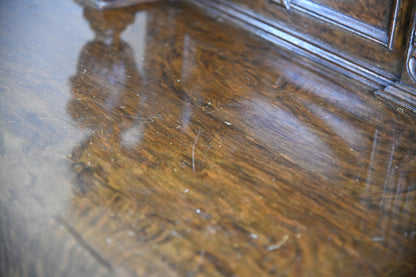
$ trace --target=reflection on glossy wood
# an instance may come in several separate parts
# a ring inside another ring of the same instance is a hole
[[[375,100],[367,88],[339,76],[329,76],[310,70],[315,64],[298,59],[244,33],[220,24],[188,7],[173,4],[141,6],[119,10],[99,12],[86,8],[82,11],[76,4],[51,2],[39,7],[37,12],[50,15],[43,20],[31,18],[33,11],[21,2],[13,17],[33,20],[44,29],[55,18],[56,25],[40,38],[29,35],[32,44],[16,49],[16,42],[26,43],[27,25],[16,23],[12,34],[2,27],[1,66],[1,130],[0,269],[1,275],[146,276],[332,276],[383,275],[406,276],[415,273],[416,206],[415,198],[416,163],[415,118],[389,108]],[[73,53],[63,46],[81,49]],[[68,14],[57,20],[54,14]],[[95,34],[92,40],[88,25]],[[68,35],[56,36],[64,30]],[[50,59],[51,54],[62,58]],[[82,14],[87,22],[80,21]]]
[[[382,29],[387,29],[389,25],[391,19],[391,10],[395,1],[393,0],[385,0],[381,1],[373,0],[355,0],[345,1],[323,0],[314,0],[312,1],[333,9],[358,20],[363,21],[375,27]]]

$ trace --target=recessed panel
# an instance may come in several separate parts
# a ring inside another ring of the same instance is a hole
[[[381,28],[379,29],[387,30],[389,27],[391,16],[394,11],[394,0],[315,0],[311,2],[313,2],[340,12],[345,15],[364,22],[374,27]]]

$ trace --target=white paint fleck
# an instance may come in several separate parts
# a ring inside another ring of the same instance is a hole
[[[196,209],[196,213],[199,214],[201,213],[201,210],[200,209]]]
[[[230,126],[232,125],[233,124],[227,121],[224,121],[225,124],[229,126]]]
[[[184,193],[188,193],[189,191],[188,187],[187,189],[184,190]]]
[[[254,233],[252,233],[251,232],[250,237],[254,239],[258,239],[258,235]]]
[[[278,249],[286,243],[289,237],[287,234],[277,243],[272,245],[267,246],[266,250],[268,251],[272,251]]]

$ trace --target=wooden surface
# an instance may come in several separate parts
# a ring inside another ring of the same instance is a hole
[[[334,77],[307,60],[288,54],[267,43],[206,16],[189,7],[170,4],[156,4],[100,13],[80,6],[70,1],[18,1],[0,1],[0,276],[413,276],[416,272],[416,119],[377,100],[370,89],[339,75]]]
[[[346,71],[360,71],[353,68],[357,66],[362,67],[361,71],[367,71],[381,78],[386,78],[392,81],[399,78],[403,63],[405,37],[414,0],[400,1],[399,8],[396,12],[396,5],[392,5],[391,0],[376,1],[364,0],[333,1],[289,0],[289,10],[271,1],[233,0],[186,0],[186,1],[198,3],[206,8],[211,6],[232,19],[242,21],[241,26],[245,23],[266,32],[264,37],[273,36],[289,41],[295,47],[311,52],[315,55],[319,55],[319,51],[324,51],[327,56],[333,54],[337,58],[328,58],[331,62],[344,67]],[[300,39],[303,43],[296,43],[294,38]],[[383,21],[378,22],[381,16]],[[390,28],[394,29],[393,34]],[[362,18],[357,18],[359,14]]]
[[[340,12],[351,17],[356,19],[367,23],[372,26],[377,27],[381,29],[388,29],[391,20],[393,20],[391,14],[391,10],[394,9],[395,0],[350,0],[346,1],[328,0],[312,0],[312,1]]]

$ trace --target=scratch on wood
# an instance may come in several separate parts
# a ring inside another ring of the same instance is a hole
[[[193,171],[195,174],[195,147],[199,137],[202,131],[201,128],[198,132],[194,141],[194,143],[192,147],[192,165]]]
[[[200,254],[200,256],[197,266],[197,271],[196,269],[197,274],[199,272],[205,256],[205,250],[202,250]]]
[[[208,148],[204,153],[203,158],[201,162],[201,166],[203,169],[204,165],[204,162],[207,154],[209,150]]]
[[[54,219],[58,222],[58,223],[63,225],[73,238],[77,241],[79,245],[85,249],[89,253],[102,265],[109,271],[112,271],[112,267],[111,264],[95,251],[83,238],[80,234],[61,218],[59,217],[58,217]]]
[[[80,97],[76,99],[79,101],[87,100],[92,102],[105,109],[106,109],[106,112],[109,112],[113,114],[120,115],[126,117],[135,119],[139,120],[148,121],[152,122],[154,119],[162,119],[162,117],[160,115],[151,117],[143,117],[133,116],[126,114],[121,113],[111,110],[107,110],[105,106],[97,101],[86,97]]]

